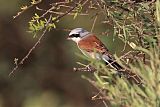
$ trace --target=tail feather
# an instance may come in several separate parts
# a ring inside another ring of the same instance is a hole
[[[116,62],[112,60],[108,60],[108,62],[106,62],[106,65],[110,64],[111,66],[117,70],[123,69],[123,67]]]
[[[110,64],[111,66],[112,67],[116,69],[117,71],[123,69],[123,67],[116,62],[115,61],[115,60],[108,55],[102,55],[102,59],[106,62],[106,65]]]
[[[142,80],[140,76],[126,69],[125,69],[120,65],[116,62],[115,61],[114,59],[107,55],[103,55],[102,58],[106,63],[106,65],[110,65],[111,67],[115,68],[118,73],[118,75],[119,73],[121,77],[122,75],[126,77],[130,82],[133,82],[139,85],[140,84],[142,84]]]

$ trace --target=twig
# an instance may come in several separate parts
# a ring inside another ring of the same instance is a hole
[[[13,75],[14,71],[16,71],[18,68],[20,64],[21,66],[24,62],[29,56],[32,52],[38,45],[39,43],[40,45],[41,40],[44,36],[47,30],[47,27],[50,21],[51,21],[52,15],[50,15],[50,16],[45,26],[46,26],[46,27],[42,34],[39,38],[38,40],[29,51],[25,57],[18,63],[16,65],[13,69],[9,74],[10,77],[12,73]]]
[[[89,65],[85,66],[87,67],[77,68],[73,68],[73,71],[77,71],[76,72],[78,71],[85,72],[95,72],[97,70],[95,68]]]
[[[143,41],[144,43],[143,38],[144,40],[143,35],[144,31],[141,31],[136,27],[135,26],[136,30],[135,28],[136,31],[139,43],[143,48],[145,48],[144,44]],[[146,62],[145,58],[146,60],[145,53],[141,52],[143,53],[143,60],[142,58],[144,65]],[[143,26],[141,22],[140,24],[140,28],[143,29]],[[137,24],[138,22],[136,18]]]
[[[96,13],[95,18],[92,25],[91,32],[92,32],[95,26],[96,21],[98,17],[98,13],[97,15]]]
[[[58,17],[57,16],[57,20],[55,22],[63,17],[68,14],[78,6],[78,4],[74,4],[76,5],[65,13],[61,15]],[[82,0],[78,3],[80,3],[84,0]]]
[[[38,0],[40,1],[36,1],[36,3],[33,3],[27,7],[25,8],[27,9],[24,9],[16,14],[17,15],[13,16],[13,20],[14,19],[16,18],[27,10],[36,5],[40,3],[42,0]]]
[[[50,12],[52,10],[56,8],[53,6],[44,13],[39,17],[41,18],[43,17]]]
[[[37,10],[47,12],[48,11],[48,13],[52,13],[55,14],[60,15],[64,14],[64,12],[52,11],[50,9],[50,11],[39,8],[40,7],[36,7]],[[90,14],[84,13],[79,13],[80,16],[85,16]],[[75,15],[75,13],[68,13],[68,15]]]
[[[69,3],[68,1],[63,1],[65,2],[61,1],[63,2],[59,1],[61,2],[52,3],[49,5],[59,5]]]
[[[141,77],[135,73],[130,70],[128,69],[130,68],[123,68],[118,70],[116,69],[115,69],[118,73],[120,76],[124,76],[125,78],[129,80],[129,82],[133,83],[131,82],[133,82],[138,85],[141,86],[139,85],[143,85],[143,81]],[[74,71],[89,72],[95,72],[96,70],[94,67],[90,66],[86,66],[82,68],[73,68]],[[130,51],[128,52],[119,58],[120,59],[121,59],[133,51]],[[112,64],[116,62],[118,60],[114,60],[114,61],[110,63],[107,65],[105,66],[111,66],[112,68]]]
[[[50,22],[51,22],[52,16],[51,14],[50,16],[45,26],[46,26],[46,27],[42,34],[39,38],[38,40],[28,52],[25,56],[26,57],[23,57],[21,61],[15,65],[15,66],[11,72],[9,73],[9,77],[10,76],[17,70],[19,66],[23,64],[25,60],[29,57],[32,52],[40,43],[42,39],[46,33],[47,31],[47,27]],[[57,17],[53,22],[53,23],[60,19],[69,13],[73,10],[79,5],[77,4],[75,4],[75,6],[67,11],[67,12]],[[82,0],[78,3],[80,3],[84,0]]]
[[[106,93],[103,91],[101,90],[104,90],[99,88],[99,86],[98,88],[95,81],[89,79],[84,77],[85,79],[89,81],[89,83],[91,83],[99,92],[97,93],[102,95],[102,102],[104,103],[105,101],[106,107],[111,107],[110,99],[111,101],[111,99],[107,97]],[[94,97],[93,95],[92,100]],[[97,96],[97,95],[96,94],[96,96]]]

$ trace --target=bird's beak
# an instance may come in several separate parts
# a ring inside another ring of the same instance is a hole
[[[67,40],[71,40],[72,39],[68,36],[67,35]]]

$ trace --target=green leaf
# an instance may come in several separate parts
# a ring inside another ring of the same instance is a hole
[[[157,21],[160,27],[160,1],[158,0],[156,0],[156,11]]]
[[[40,18],[38,14],[36,12],[34,18],[37,19],[39,19]]]
[[[76,11],[73,18],[74,20],[82,10],[82,6],[83,5],[79,4],[78,5],[75,11]]]
[[[94,75],[96,78],[100,86],[101,84],[103,87],[104,84],[100,77],[99,77],[97,73],[94,73]]]

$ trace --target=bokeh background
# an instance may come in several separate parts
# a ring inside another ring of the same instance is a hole
[[[79,66],[75,62],[83,62],[87,64],[83,59],[76,55],[76,53],[80,54],[80,52],[77,48],[75,43],[65,40],[69,32],[62,30],[52,30],[46,34],[44,39],[43,39],[38,47],[33,51],[31,55],[19,69],[10,77],[8,75],[14,67],[14,58],[22,59],[31,48],[37,40],[39,38],[33,38],[33,35],[27,32],[28,30],[28,22],[31,18],[35,11],[34,7],[30,9],[15,19],[12,18],[19,11],[21,6],[29,4],[29,1],[21,0],[0,0],[0,107],[104,107],[103,102],[98,100],[95,101],[91,100],[91,97],[97,94],[97,90],[90,84],[85,80],[81,78],[81,75],[89,76],[92,77],[92,74],[88,73],[73,72],[72,68]],[[113,42],[112,30],[111,30],[110,26],[101,23],[101,19],[103,19],[103,17],[98,16],[98,20],[93,31],[94,33],[99,34],[103,31],[107,31],[109,35],[103,36],[99,36],[102,40],[107,46],[112,53],[119,53],[123,48],[123,44],[121,47],[122,42],[115,38]],[[57,29],[72,29],[78,27],[82,27],[90,31],[94,20],[92,17],[94,14],[94,10],[91,15],[85,16],[79,16],[75,19],[73,19],[73,16],[67,16],[62,19],[57,25]],[[51,1],[49,0],[45,0],[44,2],[40,3],[40,7],[46,8]]]

